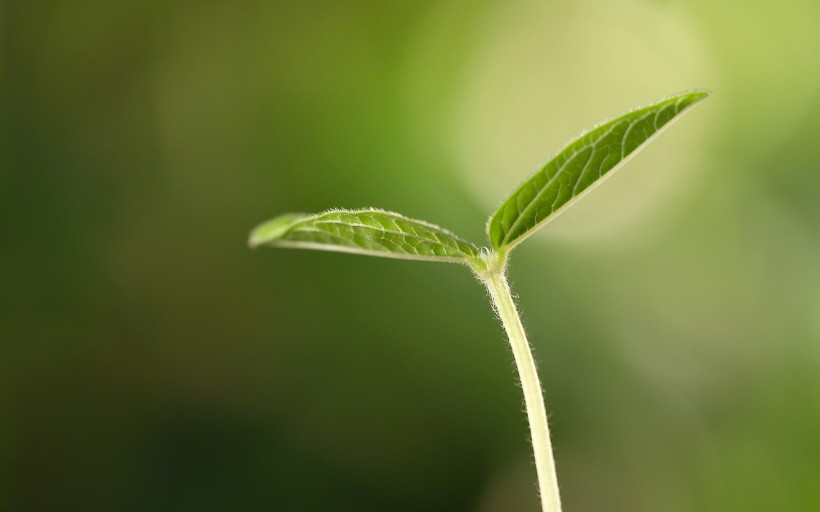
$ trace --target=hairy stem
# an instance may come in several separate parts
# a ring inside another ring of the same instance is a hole
[[[543,512],[561,512],[561,505],[543,395],[532,354],[505,276],[505,256],[500,254],[500,262],[475,272],[486,286],[509,339],[523,390],[530,430]]]

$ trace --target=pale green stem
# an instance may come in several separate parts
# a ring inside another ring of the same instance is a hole
[[[532,354],[505,276],[505,255],[491,255],[496,257],[495,262],[480,270],[476,268],[476,273],[486,286],[509,339],[522,386],[530,430],[543,512],[561,512],[561,505],[543,395]]]

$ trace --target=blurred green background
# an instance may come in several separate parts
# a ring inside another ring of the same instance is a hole
[[[461,267],[297,251],[247,250],[245,239],[252,226],[282,212],[377,206],[433,221],[480,243],[484,221],[507,191],[581,130],[634,106],[694,87],[709,87],[715,95],[689,113],[609,181],[515,252],[511,276],[540,366],[548,400],[565,511],[815,511],[820,509],[820,116],[820,4],[814,0],[754,1],[583,0],[574,2],[430,0],[109,2],[5,0],[0,9],[0,511],[180,511],[535,512],[538,504],[524,417],[509,350],[480,285]]]

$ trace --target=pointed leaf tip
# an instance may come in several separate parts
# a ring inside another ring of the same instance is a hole
[[[249,247],[254,248],[267,243],[272,243],[284,236],[291,227],[296,223],[311,216],[307,214],[290,213],[282,215],[266,222],[258,226],[251,231],[248,242]]]

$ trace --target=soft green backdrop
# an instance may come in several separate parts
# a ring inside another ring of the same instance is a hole
[[[605,184],[515,252],[512,273],[547,391],[566,512],[813,511],[820,509],[820,134],[820,4],[814,0],[756,1],[583,0],[574,2],[433,0],[120,2],[0,0],[0,511],[178,511],[535,512],[538,506],[521,402],[508,349],[479,284],[461,267],[319,253],[246,249],[246,234],[256,223],[286,211],[378,206],[439,223],[479,243],[484,221],[505,193],[580,130],[636,105],[694,87],[709,87],[715,95],[688,114]]]

